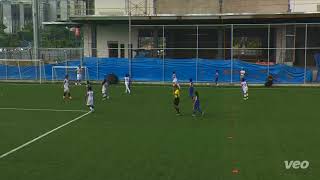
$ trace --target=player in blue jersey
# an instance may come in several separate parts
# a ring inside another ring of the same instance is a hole
[[[216,70],[215,75],[215,82],[216,86],[218,86],[219,76],[219,72],[220,71]]]
[[[200,106],[200,102],[199,95],[198,91],[195,91],[193,99],[193,112],[192,116],[196,116],[197,111],[198,112],[199,112],[203,117],[204,113],[201,109]]]
[[[194,86],[193,81],[191,78],[189,81],[189,97],[193,98],[194,94]]]

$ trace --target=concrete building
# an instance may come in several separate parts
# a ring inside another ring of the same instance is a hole
[[[23,28],[27,24],[32,24],[32,0],[0,0],[0,16],[2,23],[8,28],[4,30],[7,33],[15,33]],[[83,1],[58,0],[57,0],[39,0],[39,11],[38,9],[39,17],[39,24],[41,27],[44,22],[69,21],[69,17],[72,10],[76,9],[84,11],[87,7],[82,5],[86,3],[84,2],[89,2],[89,0]],[[86,13],[79,13],[82,14]]]
[[[3,0],[1,1],[0,2],[0,8],[1,19],[2,23],[6,26],[5,32],[10,33],[14,33],[21,29],[27,24],[33,23],[32,22],[32,9],[31,0]]]

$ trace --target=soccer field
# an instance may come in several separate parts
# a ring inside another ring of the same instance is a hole
[[[320,146],[319,141],[320,133],[319,102],[320,88],[274,88],[270,89],[249,87],[249,101],[243,101],[240,88],[206,87],[196,87],[200,94],[202,108],[205,112],[204,117],[192,117],[192,104],[187,88],[183,87],[181,97],[181,106],[182,116],[176,116],[172,104],[172,86],[134,86],[132,95],[124,95],[124,86],[111,86],[111,100],[101,101],[101,86],[94,86],[96,111],[88,114],[88,109],[85,105],[85,87],[71,87],[72,101],[62,101],[62,85],[47,84],[41,85],[26,85],[0,84],[0,180],[7,180],[130,180],[190,180],[229,179],[254,180],[317,180],[320,176]],[[305,169],[286,169],[284,161],[292,160],[309,161],[309,167]]]

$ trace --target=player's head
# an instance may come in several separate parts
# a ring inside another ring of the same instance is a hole
[[[174,70],[172,74],[176,74]]]
[[[215,71],[218,72],[218,70]]]
[[[88,88],[88,91],[92,91],[92,87],[90,85]]]
[[[68,73],[66,76],[65,74],[65,79],[68,79],[69,77]]]
[[[81,68],[81,65],[77,66],[80,68]]]
[[[89,80],[87,80],[86,83],[89,84],[90,84]]]
[[[190,78],[189,81],[191,84],[193,82],[192,78]]]

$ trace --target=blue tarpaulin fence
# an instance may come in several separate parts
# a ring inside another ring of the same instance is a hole
[[[230,82],[240,82],[239,71],[243,68],[246,72],[246,80],[252,83],[264,83],[268,75],[268,68],[270,73],[274,78],[276,83],[304,83],[304,79],[306,74],[306,82],[312,82],[312,71],[308,68],[305,75],[304,68],[288,66],[283,64],[271,65],[269,66],[250,63],[239,60],[230,60],[194,59],[167,59],[163,60],[158,58],[133,58],[130,64],[128,58],[100,58],[88,57],[83,59],[83,66],[86,66],[88,70],[88,76],[90,80],[102,80],[108,74],[113,73],[117,75],[122,79],[129,71],[129,67],[131,66],[132,77],[135,81],[158,82],[164,81],[168,82],[172,81],[172,72],[176,72],[176,73],[180,82],[187,82],[191,77],[194,81],[203,82],[214,82],[216,70],[219,72],[219,82],[229,83]],[[18,69],[16,66],[0,65],[0,79],[20,79]],[[39,72],[37,72],[37,68],[32,66],[20,67],[22,79],[34,79],[39,76]],[[52,66],[62,66],[66,64],[48,64],[44,65],[45,79],[50,81],[52,78]],[[56,70],[54,79],[63,79],[66,72],[62,69]],[[77,66],[80,64],[80,60],[68,61],[68,66]],[[75,73],[70,73],[71,79],[75,79]],[[320,61],[320,54],[315,58]],[[9,78],[5,77],[9,74]]]

